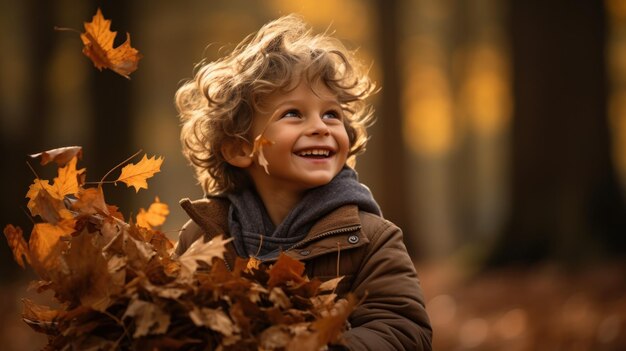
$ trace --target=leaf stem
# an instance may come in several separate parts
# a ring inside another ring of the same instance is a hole
[[[67,31],[74,32],[80,34],[81,34],[81,32],[75,29],[71,28],[62,27],[54,26],[53,29],[57,31]]]
[[[99,184],[103,184],[104,183],[104,179],[112,173],[113,171],[129,161],[143,151],[142,149],[141,149],[131,156],[114,167],[110,170],[104,175],[99,183]]]

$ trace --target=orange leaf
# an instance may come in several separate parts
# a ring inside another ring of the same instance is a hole
[[[67,210],[62,200],[51,195],[56,192],[53,188],[47,185],[47,181],[43,181],[35,180],[35,184],[34,182],[26,196],[31,199],[27,205],[33,216],[39,215],[42,219],[49,223],[54,224],[63,219],[68,219],[73,217],[70,211]]]
[[[155,201],[152,203],[146,212],[142,207],[139,213],[136,217],[136,225],[148,229],[153,229],[153,228],[161,226],[165,221],[170,212],[167,204],[161,203],[158,197],[155,197]]]
[[[297,283],[303,282],[304,280],[303,275],[305,267],[303,263],[297,260],[292,258],[282,252],[277,261],[269,270],[269,276],[268,285],[270,288],[278,285],[283,285],[290,281]]]
[[[123,167],[120,175],[116,182],[119,181],[126,183],[129,187],[134,186],[137,193],[142,188],[147,189],[147,184],[146,180],[154,175],[155,173],[160,172],[160,168],[163,161],[163,157],[156,158],[156,156],[149,158],[145,154],[141,161],[136,164],[129,164]]]
[[[31,257],[31,263],[36,272],[43,278],[48,277],[48,272],[59,269],[59,257],[61,254],[62,246],[61,238],[69,236],[74,230],[75,220],[71,219],[66,219],[58,223],[60,225],[55,225],[48,223],[39,223],[34,225],[29,242]]]
[[[31,154],[30,157],[35,158],[41,157],[40,161],[41,165],[45,165],[52,161],[56,162],[59,166],[63,166],[68,162],[75,156],[81,159],[82,157],[82,147],[78,146],[72,146],[68,147],[65,147],[48,150],[40,153],[35,154]]]
[[[72,209],[76,210],[80,213],[89,215],[98,213],[100,214],[109,215],[109,209],[106,204],[104,199],[104,195],[101,186],[96,188],[79,189],[76,195],[77,199],[72,205]]]
[[[4,229],[4,234],[7,240],[8,244],[12,251],[14,256],[15,261],[23,268],[25,267],[24,264],[23,259],[24,257],[29,264],[30,262],[30,253],[27,245],[24,239],[22,229],[19,227],[15,227],[9,223]]]
[[[81,39],[84,45],[83,53],[92,60],[94,66],[100,70],[107,68],[129,79],[129,74],[133,72],[137,69],[138,62],[142,56],[136,49],[131,47],[130,39],[130,35],[126,32],[126,41],[118,47],[113,48],[114,40],[117,33],[110,30],[111,21],[104,18],[100,9],[98,8],[97,12],[93,17],[91,22],[84,22],[85,32],[81,34]]]
[[[263,167],[266,173],[269,174],[268,168],[267,168],[269,164],[263,153],[263,147],[266,145],[271,145],[275,143],[262,136],[264,135],[262,133],[256,137],[254,141],[252,153],[251,153],[250,157],[252,157],[256,154],[258,154],[258,161],[259,165]]]
[[[58,169],[58,177],[55,178],[52,186],[52,190],[53,190],[50,194],[60,200],[63,200],[66,195],[71,195],[76,194],[79,190],[79,175],[83,173],[86,170],[84,168],[79,170],[76,169],[77,158],[75,155],[66,166]]]

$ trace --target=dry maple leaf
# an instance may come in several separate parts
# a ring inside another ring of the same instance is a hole
[[[79,176],[84,173],[85,169],[76,170],[77,158],[75,155],[65,166],[58,169],[58,177],[54,178],[51,195],[60,200],[64,199],[66,195],[73,195],[77,193],[81,184],[79,182]]]
[[[258,161],[259,165],[263,167],[266,173],[269,175],[268,168],[269,164],[263,153],[263,147],[266,145],[271,145],[275,143],[264,137],[263,132],[255,138],[253,145],[253,149],[250,155],[252,158],[256,153],[258,156]]]
[[[68,162],[75,156],[81,159],[82,157],[82,147],[78,146],[71,146],[69,147],[65,147],[48,150],[40,153],[30,155],[31,158],[40,158],[40,164],[45,165],[51,162],[56,162],[59,166],[63,166]]]
[[[302,277],[305,267],[303,263],[283,253],[281,253],[278,259],[270,269],[269,274],[268,287],[272,287],[285,284],[291,281],[297,283],[303,282],[306,280]]]
[[[100,9],[98,8],[97,12],[93,17],[91,22],[84,22],[85,32],[80,35],[82,41],[84,45],[83,53],[92,60],[94,66],[100,70],[108,68],[130,80],[129,74],[133,72],[137,69],[138,61],[143,57],[136,49],[131,46],[130,39],[130,35],[126,32],[126,41],[118,47],[113,48],[114,40],[117,33],[110,30],[111,21],[104,18]]]
[[[184,252],[178,259],[181,265],[181,275],[183,275],[183,279],[190,277],[198,269],[198,260],[210,264],[211,264],[214,257],[223,258],[223,255],[226,249],[225,246],[232,238],[226,240],[220,235],[205,243],[203,237],[201,237],[192,244],[187,251]]]
[[[24,258],[30,265],[30,254],[29,249],[23,236],[23,230],[19,227],[15,227],[10,224],[6,225],[3,231],[9,245],[12,251],[14,258],[19,265],[23,268],[25,268],[23,260]]]
[[[76,194],[77,200],[72,203],[72,209],[77,211],[82,214],[87,215],[100,214],[105,215],[109,215],[110,211],[105,202],[102,187],[98,186],[98,187],[83,189],[82,187]]]
[[[158,306],[152,303],[137,299],[133,299],[130,303],[126,311],[123,316],[123,318],[134,316],[136,327],[132,337],[137,338],[151,334],[162,334],[166,332],[170,324],[170,315],[166,313]]]
[[[123,167],[121,171],[121,174],[115,182],[125,182],[129,187],[133,186],[137,193],[142,188],[147,189],[147,184],[146,180],[154,175],[155,173],[160,172],[160,168],[164,158],[154,156],[149,158],[145,154],[142,159],[136,164],[129,164]]]
[[[142,208],[140,210],[136,217],[136,225],[148,229],[152,229],[161,226],[165,221],[170,212],[167,204],[160,202],[159,198],[155,196],[155,201],[151,204],[147,211]]]

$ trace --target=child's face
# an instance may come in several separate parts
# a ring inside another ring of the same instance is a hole
[[[272,144],[263,146],[263,153],[269,164],[268,168],[269,174],[259,165],[256,156],[254,164],[247,169],[257,187],[269,187],[278,190],[299,192],[329,183],[344,167],[349,153],[349,138],[343,122],[343,111],[334,94],[322,83],[318,83],[311,87],[304,79],[295,89],[287,92],[277,91],[262,100],[261,110],[255,113],[252,128],[253,138],[262,133]]]

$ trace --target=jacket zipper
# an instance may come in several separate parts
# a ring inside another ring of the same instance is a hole
[[[354,226],[333,230],[326,232],[295,244],[293,246],[286,250],[286,251],[290,251],[296,249],[316,240],[333,235],[338,234],[356,231],[360,229],[361,229],[361,225],[354,225]]]

